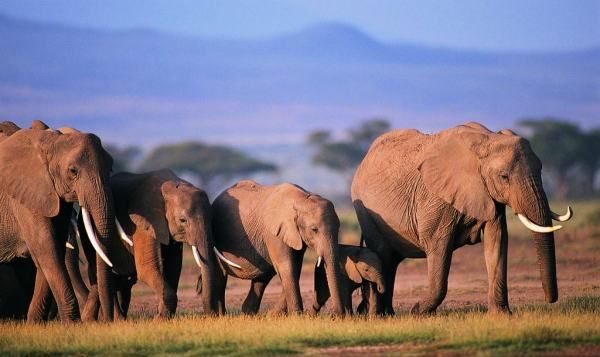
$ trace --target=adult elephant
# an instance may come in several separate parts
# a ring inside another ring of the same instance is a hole
[[[24,129],[15,131],[0,141],[0,250],[0,263],[9,262],[17,258],[31,256],[37,268],[33,297],[27,315],[29,321],[43,320],[47,314],[47,308],[53,296],[56,300],[60,317],[63,322],[78,320],[81,316],[65,266],[65,245],[73,202],[81,204],[89,231],[97,230],[98,234],[90,234],[93,244],[102,260],[98,261],[100,297],[106,304],[105,318],[112,319],[112,288],[109,276],[112,265],[106,253],[106,249],[115,233],[115,220],[112,195],[108,185],[112,159],[102,146],[99,138],[91,134],[82,133],[62,134],[58,132],[33,129]]]
[[[265,288],[276,273],[281,279],[283,290],[278,304],[273,312],[284,312],[295,313],[303,310],[299,285],[299,281],[303,257],[307,246],[313,248],[326,267],[326,273],[332,297],[334,311],[338,314],[345,314],[341,291],[341,279],[338,254],[338,244],[339,220],[331,202],[296,185],[286,184],[264,186],[250,180],[245,180],[237,183],[219,195],[213,203],[213,227],[222,270],[217,275],[217,299],[220,313],[225,313],[225,288],[228,275],[243,279],[252,279],[252,286],[242,308],[245,313],[257,313]]]
[[[170,170],[165,169],[141,174],[121,173],[114,175],[111,179],[111,187],[115,201],[116,213],[123,227],[118,227],[123,238],[119,252],[115,253],[115,264],[130,268],[130,274],[123,274],[116,276],[118,309],[119,314],[126,316],[129,307],[132,286],[138,279],[149,285],[159,296],[158,318],[169,318],[175,313],[177,305],[177,292],[182,265],[182,248],[184,242],[191,247],[195,260],[203,276],[203,301],[205,312],[216,313],[216,303],[214,297],[214,281],[216,261],[212,233],[210,203],[206,192],[179,178]],[[86,307],[97,312],[97,296],[91,288]],[[89,270],[89,281],[95,282],[94,270]],[[84,246],[89,255],[89,246]],[[81,279],[75,275],[75,280]]]
[[[507,288],[507,230],[505,206],[510,206],[528,228],[532,229],[546,302],[554,302],[558,299],[554,239],[553,232],[562,226],[552,226],[552,219],[565,220],[570,218],[572,211],[561,217],[551,211],[542,185],[541,172],[542,166],[527,140],[506,129],[496,134],[478,123],[469,123],[428,136],[416,130],[393,131],[377,138],[356,171],[352,184],[352,197],[366,245],[376,252],[382,260],[386,287],[381,312],[393,315],[392,300],[397,266],[405,258],[427,258],[428,267],[429,293],[410,310],[416,314],[433,313],[446,296],[447,281],[453,250],[467,244],[475,244],[483,240],[486,265],[488,273],[488,310],[510,313]]]

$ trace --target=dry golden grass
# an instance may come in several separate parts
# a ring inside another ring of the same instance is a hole
[[[501,355],[510,355],[549,351],[577,346],[586,346],[600,351],[600,297],[589,296],[569,299],[556,305],[525,306],[518,308],[512,316],[489,315],[477,310],[464,311],[458,310],[447,311],[436,316],[420,318],[404,315],[392,318],[369,319],[357,317],[340,319],[325,316],[317,317],[302,316],[278,317],[231,315],[219,318],[196,315],[181,316],[168,321],[157,321],[138,316],[127,321],[110,324],[95,323],[63,326],[56,322],[38,325],[10,322],[0,324],[0,354],[12,356],[35,355],[165,355],[173,354],[194,355],[271,355],[317,353],[328,347],[337,347],[410,344],[409,353],[453,352]]]

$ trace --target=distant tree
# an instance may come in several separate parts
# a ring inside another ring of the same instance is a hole
[[[594,192],[594,185],[598,172],[600,169],[600,128],[597,129],[594,129],[584,134],[584,141],[582,153],[579,161],[582,168],[582,174],[584,178],[583,186],[584,192]]]
[[[116,173],[126,171],[134,171],[132,166],[133,162],[141,156],[142,152],[140,148],[135,146],[121,147],[109,143],[104,145],[105,150],[112,156],[113,160],[113,173]]]
[[[349,182],[355,168],[364,157],[373,140],[383,133],[389,130],[390,126],[389,122],[383,119],[372,119],[363,122],[355,128],[352,128],[347,131],[344,139],[340,140],[333,140],[330,131],[322,130],[312,131],[307,138],[307,143],[317,149],[312,158],[314,164],[326,167],[330,169],[338,172],[346,177]]]
[[[194,141],[190,141],[176,144],[163,145],[156,148],[146,157],[140,167],[141,171],[146,171],[164,168],[170,168],[178,172],[191,173],[197,177],[204,189],[210,190],[216,178],[223,180],[229,180],[233,178],[258,172],[270,172],[278,170],[274,164],[254,159],[235,149],[220,145],[211,145]]]
[[[552,118],[532,119],[528,118],[519,121],[518,125],[529,131],[528,138],[534,150],[541,160],[545,168],[553,178],[556,186],[556,197],[564,201],[569,193],[569,189],[589,194],[593,192],[593,185],[600,163],[600,130],[596,129],[586,133],[577,125],[562,119]],[[584,187],[569,187],[568,181],[583,182]]]

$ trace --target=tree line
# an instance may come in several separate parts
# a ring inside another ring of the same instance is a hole
[[[600,128],[584,128],[568,120],[555,118],[526,118],[517,122],[516,132],[527,138],[543,164],[544,183],[550,195],[558,199],[591,197],[599,194],[598,172],[600,168]],[[107,149],[114,158],[114,171],[147,171],[168,167],[184,175],[191,175],[197,183],[210,192],[215,191],[222,182],[244,177],[261,172],[274,172],[279,169],[274,163],[254,158],[240,150],[223,145],[214,145],[196,141],[188,141],[180,143],[160,145],[144,156],[139,147],[119,147],[108,144]],[[306,142],[313,150],[311,160],[314,165],[322,166],[338,173],[346,185],[350,184],[354,171],[365,155],[374,139],[391,129],[391,123],[385,118],[372,118],[364,121],[348,129],[337,137],[330,130],[316,130],[309,133],[306,138]]]

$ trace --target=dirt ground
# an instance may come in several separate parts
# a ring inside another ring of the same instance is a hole
[[[600,296],[600,232],[581,229],[556,232],[556,247],[559,300],[568,297],[585,295]],[[487,276],[483,254],[483,244],[461,247],[454,252],[449,281],[449,288],[446,298],[438,310],[472,308],[487,305]],[[527,238],[510,238],[509,243],[509,299],[511,306],[544,302],[544,296],[539,275],[533,241]],[[397,272],[396,285],[394,289],[394,306],[399,313],[406,313],[421,296],[427,293],[427,268],[425,259],[415,259],[402,261]],[[179,289],[179,312],[191,312],[202,311],[201,299],[196,295],[195,290],[198,269],[192,262],[191,252],[186,249],[185,262]],[[134,288],[131,310],[133,312],[154,314],[157,308],[157,297],[145,284],[140,282]],[[228,311],[235,312],[239,310],[249,288],[250,281],[229,278],[226,294],[226,304]],[[314,261],[308,251],[302,271],[300,284],[305,308],[312,303]],[[275,277],[267,289],[261,307],[261,312],[267,311],[276,301],[281,290],[279,279]],[[355,308],[360,298],[356,291],[353,298]],[[346,242],[354,238],[344,238]]]

